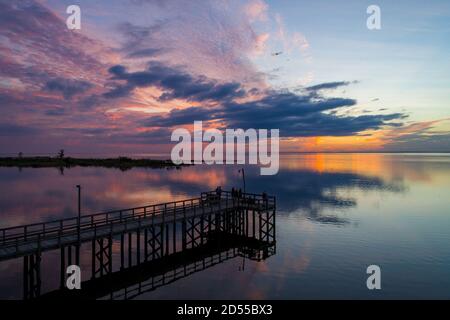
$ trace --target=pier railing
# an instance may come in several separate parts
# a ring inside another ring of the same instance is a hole
[[[212,191],[208,192],[204,192],[200,195],[203,202],[208,200],[213,201],[214,199],[229,200],[234,201],[236,204],[244,206],[250,205],[261,206],[259,207],[267,206],[270,208],[274,207],[276,199],[274,196],[270,196],[265,194],[243,193],[240,194],[236,192],[235,193],[228,191]]]
[[[185,215],[187,210],[194,210],[194,213],[198,209],[203,211],[212,206],[224,206],[220,209],[234,208],[237,206],[266,208],[269,209],[275,207],[275,197],[266,195],[247,193],[238,194],[226,191],[212,191],[202,193],[200,198],[195,198],[132,208],[81,216],[81,218],[75,217],[44,222],[17,226],[0,229],[0,247],[9,247],[28,242],[35,242],[40,243],[41,240],[57,239],[61,240],[61,236],[79,235],[84,231],[91,230],[95,232],[99,227],[112,226],[117,223],[127,223],[131,221],[140,221],[143,219],[158,217],[170,216],[175,218],[181,215]]]

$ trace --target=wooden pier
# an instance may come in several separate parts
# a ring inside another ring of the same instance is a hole
[[[82,216],[78,218],[72,218],[0,229],[0,261],[23,257],[24,299],[39,297],[41,285],[41,261],[43,251],[60,250],[60,289],[64,289],[67,266],[80,263],[80,251],[88,244],[92,255],[91,266],[91,281],[114,273],[113,262],[113,241],[120,243],[120,271],[153,261],[171,261],[184,252],[194,252],[203,250],[218,234],[236,237],[226,239],[231,243],[239,238],[241,248],[248,247],[245,243],[256,241],[258,249],[275,245],[275,218],[276,202],[275,197],[264,194],[252,194],[248,193],[238,194],[220,190],[203,193],[197,198]]]

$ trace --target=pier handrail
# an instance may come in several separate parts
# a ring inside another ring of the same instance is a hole
[[[116,222],[126,222],[140,217],[163,214],[170,209],[173,215],[173,209],[176,204],[182,204],[188,208],[192,208],[191,204],[194,206],[199,206],[201,202],[201,198],[191,198],[193,199],[182,200],[165,203],[161,203],[150,205],[118,210],[113,210],[104,212],[81,216],[80,225],[80,230],[96,226],[107,225]],[[66,236],[68,231],[72,231],[77,232],[78,225],[78,217],[73,217],[56,220],[10,227],[0,229],[0,247],[11,240],[21,239],[26,240],[39,234],[46,236],[55,232],[64,232]]]
[[[234,194],[229,191],[220,190],[222,191],[215,191],[203,192],[200,197],[203,199],[216,196],[220,194],[220,199],[234,199],[245,203],[249,201],[255,202],[255,204],[260,204],[264,203],[264,201],[273,206],[276,202],[275,196],[265,195],[261,194],[249,193]]]
[[[63,236],[78,234],[78,227],[83,231],[92,228],[96,229],[100,226],[103,226],[118,222],[121,223],[152,216],[170,214],[175,216],[179,214],[183,215],[186,209],[193,209],[208,206],[215,202],[211,199],[220,200],[234,199],[231,203],[244,204],[251,202],[255,205],[262,205],[270,207],[275,206],[275,197],[248,193],[243,193],[237,199],[230,191],[220,191],[220,195],[216,191],[202,192],[200,197],[194,198],[131,208],[104,212],[81,216],[79,223],[78,217],[74,217],[44,222],[9,227],[0,229],[0,247],[15,245],[29,241],[33,241],[54,238],[59,239]]]

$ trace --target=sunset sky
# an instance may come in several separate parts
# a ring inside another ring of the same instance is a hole
[[[195,120],[203,120],[209,127],[223,128],[280,129],[281,151],[417,151],[450,152],[450,1],[308,1],[218,0],[214,1],[150,0],[69,1],[63,0],[0,0],[0,154],[52,153],[62,148],[68,153],[112,153],[116,154],[167,153],[171,150],[170,135],[173,129],[181,127],[190,128]],[[381,9],[381,30],[370,30],[366,27],[367,7],[376,3]],[[68,30],[66,8],[74,3],[81,7],[81,30]]]

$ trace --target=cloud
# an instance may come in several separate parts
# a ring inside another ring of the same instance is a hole
[[[417,151],[424,152],[450,152],[450,131],[446,130],[437,130],[435,127],[443,123],[450,121],[450,119],[447,118],[439,120],[418,122],[385,133],[382,139],[385,142],[384,149],[388,151],[417,152]]]
[[[175,68],[166,66],[158,62],[150,62],[148,68],[144,71],[128,73],[124,66],[118,65],[110,68],[109,71],[113,76],[112,80],[123,80],[127,83],[124,85],[119,85],[112,90],[106,93],[104,97],[113,98],[123,97],[129,95],[136,87],[157,87],[165,91],[159,98],[162,102],[173,99],[184,99],[188,101],[196,101],[201,102],[209,100],[228,100],[244,96],[245,92],[241,87],[239,83],[232,82],[228,83],[222,83],[203,77],[194,77],[185,72]]]
[[[299,52],[306,61],[311,61],[311,55],[309,51],[310,46],[308,41],[304,35],[299,32],[290,33],[285,26],[282,16],[279,14],[275,14],[275,22],[277,29],[275,36],[282,46],[284,52],[291,54],[297,52]]]
[[[71,98],[75,95],[85,92],[94,86],[86,81],[70,79],[60,78],[56,78],[47,82],[44,89],[51,92],[57,92],[61,93],[66,100]]]
[[[103,66],[99,59],[103,58],[103,48],[101,44],[77,32],[71,32],[65,25],[65,21],[61,19],[49,9],[38,1],[24,0],[19,2],[7,1],[0,1],[0,68],[6,72],[8,76],[19,78],[24,83],[30,85],[39,84],[51,77],[60,76],[64,74],[70,74],[76,71],[78,77],[99,79],[102,74]]]
[[[75,32],[68,30],[63,19],[52,11],[45,2],[29,0],[24,0],[19,2],[7,1],[0,1],[0,83],[4,81],[15,84],[21,84],[5,87],[0,86],[1,105],[3,116],[14,122],[27,123],[31,126],[51,128],[60,124],[53,121],[47,117],[60,116],[59,121],[75,119],[78,111],[77,98],[83,99],[82,95],[91,89],[95,91],[100,90],[108,74],[107,69],[102,61],[107,62],[110,52],[108,48],[99,42],[87,37],[80,32]],[[60,94],[50,95],[48,92]],[[90,119],[96,119],[95,114]],[[83,121],[90,121],[87,117]]]
[[[156,128],[149,130],[145,131],[136,133],[126,133],[114,136],[113,139],[122,143],[126,143],[150,145],[160,144],[161,145],[166,145],[171,143],[170,138],[173,131],[167,128]]]
[[[358,205],[357,199],[349,198],[347,193],[337,191],[357,188],[360,190],[384,191],[396,193],[405,192],[405,187],[401,181],[390,181],[369,175],[352,172],[345,172],[325,171],[321,172],[304,168],[300,168],[290,169],[282,167],[277,175],[268,177],[249,174],[249,181],[260,190],[275,191],[279,193],[280,197],[280,212],[295,212],[299,214],[305,214],[309,219],[321,223],[334,222],[338,223],[346,221],[335,220],[328,209],[337,208],[350,208]]]
[[[306,89],[309,91],[318,91],[323,90],[336,89],[343,86],[347,86],[351,84],[353,82],[345,81],[340,81],[336,82],[329,82],[316,85],[307,87]]]
[[[154,11],[158,13],[149,18],[147,23],[138,24],[134,21],[120,24],[118,29],[124,37],[124,43],[122,50],[129,55],[147,49],[161,50],[157,58],[164,61],[175,61],[180,65],[184,65],[190,74],[207,76],[209,78],[228,82],[238,79],[242,83],[248,83],[252,86],[264,82],[264,75],[257,71],[250,58],[264,50],[268,37],[268,33],[256,31],[253,22],[263,20],[266,10],[266,6],[263,1],[190,1],[183,6],[177,1],[157,1],[133,0],[134,4],[144,6],[141,10]]]
[[[406,135],[389,142],[384,146],[384,150],[390,151],[403,152],[450,152],[450,131],[445,133],[421,134],[419,133]]]
[[[154,48],[144,48],[146,49],[141,49],[131,52],[126,56],[129,58],[144,58],[153,57],[157,56],[163,52],[163,50],[162,49]]]
[[[258,55],[262,54],[266,51],[267,43],[270,37],[270,34],[268,33],[263,33],[259,35],[257,35],[255,42],[254,50],[253,52]]]
[[[24,126],[15,124],[5,123],[0,123],[0,136],[9,136],[13,137],[26,135],[35,134],[39,132],[39,130],[35,128],[28,126]]]
[[[251,1],[245,5],[244,10],[246,15],[247,15],[251,22],[256,21],[266,21],[268,18],[268,5],[262,0],[253,0],[255,1]]]
[[[46,134],[62,140],[78,139],[77,131],[60,129],[78,126],[99,128],[86,133],[101,137],[102,142],[110,144],[164,142],[168,133],[161,130],[175,126],[190,124],[195,120],[212,121],[235,128],[279,128],[283,137],[327,135],[360,135],[367,130],[376,130],[390,125],[398,129],[405,114],[368,114],[357,116],[335,112],[358,104],[355,99],[328,97],[323,92],[352,84],[347,81],[328,82],[308,87],[296,92],[270,90],[265,82],[267,75],[258,71],[252,61],[253,55],[267,51],[267,46],[282,40],[282,51],[308,55],[308,42],[300,33],[288,33],[280,16],[277,20],[279,35],[272,33],[266,4],[263,0],[239,1],[234,0],[203,2],[189,1],[189,5],[180,6],[178,1],[134,0],[135,6],[124,6],[121,17],[133,17],[133,21],[120,23],[104,20],[105,26],[116,25],[115,34],[106,33],[105,43],[89,38],[81,32],[68,31],[64,20],[49,7],[52,2],[27,0],[17,2],[0,0],[0,86],[0,104],[3,120],[9,126],[3,126],[2,133],[13,132],[23,135],[35,133],[24,129],[23,125],[39,129],[40,141],[48,141]],[[157,105],[156,109],[172,109],[169,113],[149,117],[141,111]],[[173,103],[182,101],[178,109],[173,109]],[[156,88],[160,90],[136,90],[141,88]],[[116,132],[102,129],[116,127]],[[93,37],[100,30],[92,30]],[[117,44],[117,35],[122,37]],[[80,145],[91,141],[80,141]]]
[[[121,51],[126,54],[126,58],[144,58],[155,57],[167,51],[159,47],[155,39],[164,24],[163,22],[157,22],[150,26],[142,26],[133,24],[129,22],[125,22],[118,25],[117,28],[118,32],[124,36],[124,43]]]
[[[67,115],[67,110],[62,108],[56,108],[48,110],[45,111],[45,115],[50,116],[54,116],[54,117]]]
[[[225,122],[227,126],[231,128],[280,129],[280,135],[284,137],[337,136],[355,135],[367,130],[376,130],[386,126],[397,126],[401,124],[391,121],[404,119],[406,115],[398,113],[379,115],[341,116],[334,114],[328,114],[324,111],[356,105],[356,100],[344,98],[329,98],[312,94],[301,95],[288,92],[282,92],[270,91],[264,98],[254,101],[241,103],[233,101],[227,101],[217,106],[208,108],[200,107],[193,107],[185,109],[175,109],[164,115],[156,115],[145,120],[143,124],[150,127],[166,127],[181,126],[191,124],[196,120]]]

